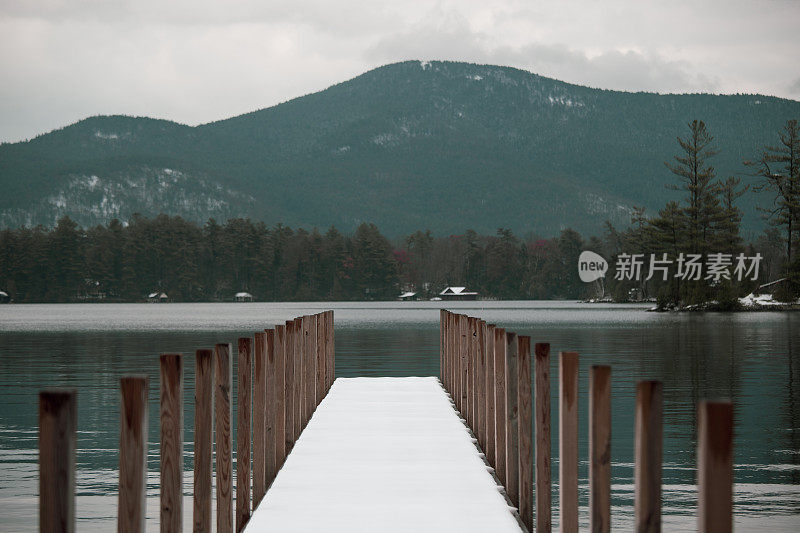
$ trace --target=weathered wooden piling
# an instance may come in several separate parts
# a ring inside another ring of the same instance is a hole
[[[559,359],[559,466],[559,493],[560,531],[564,533],[573,533],[578,531],[578,383],[579,357],[576,352],[561,352]]]
[[[296,377],[294,347],[295,328],[294,321],[286,321],[285,326],[284,351],[285,357],[285,403],[286,450],[287,456],[290,452],[296,439],[295,429],[296,425],[295,419],[297,410],[295,405],[296,397]]]
[[[285,404],[286,398],[285,389],[286,385],[285,378],[285,366],[286,362],[285,351],[285,325],[279,325],[275,326],[274,347],[275,358],[274,373],[275,409],[275,458],[276,470],[281,468],[286,458],[286,409]]]
[[[635,501],[634,505],[635,529],[637,533],[656,533],[661,531],[661,490],[663,433],[662,422],[662,383],[658,381],[642,381],[637,384],[635,419],[635,466],[634,470],[635,484]]]
[[[276,440],[277,434],[276,428],[278,401],[276,371],[277,367],[276,362],[275,335],[273,329],[266,329],[265,334],[267,369],[267,397],[266,408],[262,415],[265,419],[265,484],[267,488],[271,485],[277,473],[278,468],[277,461],[277,444]]]
[[[465,397],[467,403],[466,418],[470,428],[475,428],[475,405],[473,401],[475,394],[475,339],[474,334],[475,318],[468,315],[467,320],[467,372],[466,377],[467,389],[467,393]]]
[[[237,429],[236,448],[237,452],[236,471],[236,532],[242,531],[250,517],[250,495],[251,467],[250,461],[251,451],[251,381],[252,349],[253,338],[248,337],[238,338],[237,380],[238,386],[237,409]],[[258,413],[257,417],[262,417],[264,413]]]
[[[472,426],[480,444],[482,438],[477,436],[480,432],[480,391],[480,373],[481,369],[480,354],[480,324],[481,320],[478,318],[473,318],[471,335],[472,339],[471,345],[472,347],[472,357],[473,367],[471,372],[472,388],[471,403],[473,426]]]
[[[449,341],[448,356],[450,360],[449,367],[449,392],[456,408],[458,408],[457,388],[458,368],[458,345],[457,316],[454,312],[449,314]]]
[[[334,310],[329,310],[327,316],[326,339],[326,350],[328,354],[328,368],[326,371],[327,381],[328,379],[327,391],[332,386],[335,379],[335,342],[334,319]]]
[[[485,452],[486,448],[486,433],[485,429],[486,423],[486,360],[485,341],[486,323],[482,320],[478,320],[477,325],[477,341],[476,388],[477,393],[475,410],[476,416],[476,429],[475,433],[480,446]]]
[[[212,454],[213,442],[214,360],[212,350],[202,349],[196,351],[195,386],[194,464],[193,497],[193,532],[210,532],[212,516]]]
[[[294,438],[295,442],[300,438],[300,434],[306,426],[305,421],[306,395],[306,382],[308,378],[308,367],[305,356],[305,331],[303,327],[303,317],[298,317],[294,319],[294,351],[295,375],[297,391],[295,399],[297,403],[295,405],[296,412],[294,422],[295,426],[294,431]]]
[[[305,364],[305,404],[304,421],[303,428],[307,425],[314,411],[316,390],[315,386],[316,372],[316,325],[313,315],[307,315],[303,317],[304,329],[304,353],[303,353]]]
[[[505,373],[505,408],[506,418],[505,422],[506,430],[506,491],[513,505],[519,508],[519,440],[518,399],[518,339],[516,334],[512,332],[506,332]]]
[[[44,533],[73,533],[75,529],[75,474],[77,431],[77,392],[72,389],[52,389],[39,392],[39,433],[38,437],[39,453],[39,532]]]
[[[266,417],[261,414],[266,412],[267,398],[267,372],[266,349],[266,332],[255,332],[254,337],[254,365],[253,409],[252,428],[253,432],[252,443],[252,484],[252,510],[256,508],[266,493],[266,466]]]
[[[527,336],[518,336],[518,398],[519,458],[519,513],[523,524],[527,527],[529,532],[533,532],[533,443],[532,401],[531,346],[531,339]]]
[[[469,364],[468,366],[469,348],[468,317],[465,315],[459,315],[460,351],[459,355],[460,357],[460,390],[459,392],[460,410],[465,419],[467,418],[469,409],[468,394],[468,380]]]
[[[325,313],[320,313],[315,315],[316,329],[316,340],[315,344],[316,350],[316,384],[315,400],[314,407],[318,406],[325,394],[326,390],[325,386],[326,382],[326,363],[325,356],[326,352],[325,345]]]
[[[460,390],[461,363],[460,350],[461,343],[460,324],[460,318],[458,314],[454,314],[452,320],[452,336],[453,342],[452,346],[453,372],[452,378],[453,382],[451,393],[456,409],[460,410],[461,401]]]
[[[222,533],[229,533],[233,531],[232,496],[232,444],[231,425],[232,407],[231,402],[232,380],[232,373],[231,344],[215,344],[215,430],[216,452],[216,501],[217,532]]]
[[[183,511],[183,492],[182,488],[183,472],[183,376],[182,354],[161,354],[160,359],[160,530],[165,533],[182,531]]]
[[[448,367],[448,363],[446,355],[447,351],[447,318],[448,312],[442,308],[440,311],[440,339],[439,337],[440,345],[440,381],[444,389],[448,389],[447,375]]]
[[[440,309],[439,318],[439,378],[441,383],[446,387],[446,381],[445,377],[446,367],[446,362],[444,357],[445,345],[444,339],[446,332],[445,322],[447,311],[444,309]]]
[[[506,487],[506,391],[505,386],[506,376],[506,334],[505,329],[497,327],[494,332],[495,373],[495,472],[502,485]]]
[[[550,394],[550,345],[546,343],[535,343],[535,383],[535,467],[536,521],[536,531],[540,533],[550,533],[552,526],[551,504],[552,500],[551,487],[551,417]]]
[[[698,532],[703,533],[730,533],[733,529],[732,517],[733,513],[732,497],[733,477],[733,407],[731,401],[702,401],[698,407],[697,479],[698,483]]]
[[[144,376],[131,376],[120,378],[121,389],[120,439],[118,506],[118,532],[123,533],[141,533],[145,532],[148,423],[148,378]]]
[[[486,455],[488,463],[494,468],[496,466],[495,445],[496,418],[495,409],[496,394],[495,391],[495,356],[494,345],[495,325],[489,323],[486,328],[485,346],[487,366],[486,373]]]
[[[611,386],[610,378],[611,372],[610,366],[593,366],[590,373],[589,394],[589,503],[590,529],[592,533],[606,533],[610,531],[611,501]]]

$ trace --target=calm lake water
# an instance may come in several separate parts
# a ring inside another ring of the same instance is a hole
[[[158,451],[158,356],[161,352],[181,352],[192,355],[185,364],[186,518],[189,525],[193,434],[194,350],[229,341],[296,316],[334,308],[337,377],[438,375],[438,310],[442,302],[394,302],[388,303],[2,305],[0,309],[0,531],[37,531],[37,392],[44,387],[63,386],[78,388],[78,435],[77,510],[79,531],[107,531],[115,528],[119,416],[118,379],[129,372],[150,375],[149,530],[157,531]],[[632,530],[633,510],[633,412],[636,380],[657,379],[664,381],[664,530],[695,530],[695,404],[703,398],[732,398],[735,408],[735,519],[737,530],[800,531],[800,313],[680,314],[647,313],[641,305],[598,305],[561,302],[449,302],[447,307],[531,336],[534,342],[550,342],[554,356],[560,350],[577,350],[581,355],[580,453],[584,459],[588,447],[587,416],[588,369],[594,364],[611,364],[613,384],[613,512],[615,528]],[[582,524],[588,524],[586,461],[581,463]],[[557,429],[553,431],[554,476],[557,483]],[[553,418],[557,421],[557,385],[553,382]],[[554,519],[557,523],[557,489],[554,485]],[[557,357],[553,357],[552,376],[557,378]]]

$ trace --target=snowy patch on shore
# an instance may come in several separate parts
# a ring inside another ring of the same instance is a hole
[[[772,295],[766,294],[755,295],[752,293],[744,297],[739,298],[739,302],[742,306],[747,308],[772,306],[775,307],[787,307],[785,306],[800,304],[800,299],[793,304],[790,302],[782,302],[774,299]]]

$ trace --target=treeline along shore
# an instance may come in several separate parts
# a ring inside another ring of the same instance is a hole
[[[436,236],[425,230],[390,241],[375,225],[364,223],[348,236],[332,227],[326,231],[295,229],[280,225],[272,227],[246,219],[231,219],[222,225],[212,219],[201,226],[178,217],[162,215],[152,219],[135,216],[125,223],[115,220],[106,225],[83,229],[66,217],[53,228],[36,227],[0,231],[0,287],[17,302],[144,301],[150,293],[165,293],[171,301],[232,301],[237,292],[248,292],[258,301],[393,300],[404,290],[414,291],[421,300],[436,296],[445,286],[465,286],[485,298],[510,299],[578,299],[598,296],[596,285],[580,282],[577,266],[580,253],[586,248],[601,253],[612,262],[625,250],[636,245],[648,226],[619,231],[607,224],[603,237],[587,238],[568,228],[555,237],[517,236],[509,229],[500,229],[493,235],[481,235],[469,230],[460,235]],[[783,271],[782,241],[773,229],[743,248],[749,255],[763,254],[757,280],[745,279],[734,288],[737,293],[746,294]],[[605,281],[605,293],[620,302],[628,299],[632,288],[652,285],[655,281],[615,280],[611,270]]]

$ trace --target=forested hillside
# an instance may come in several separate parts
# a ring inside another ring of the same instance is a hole
[[[569,226],[587,234],[598,234],[605,219],[619,225],[628,225],[635,205],[654,211],[676,196],[664,186],[672,180],[663,162],[671,159],[676,138],[693,118],[705,121],[720,153],[714,161],[718,176],[739,175],[751,180],[741,162],[777,139],[777,132],[788,119],[800,117],[800,102],[756,95],[662,95],[598,90],[564,83],[512,68],[461,63],[408,61],[382,67],[320,92],[248,114],[195,127],[150,118],[94,117],[25,142],[0,145],[0,227],[52,225],[66,214],[85,227],[138,213],[151,217],[164,212],[198,222],[239,217],[306,228],[335,226],[351,232],[363,222],[373,222],[391,237],[429,227],[437,236],[460,232],[466,226],[487,234],[502,226],[522,235],[531,231],[550,236]],[[755,202],[769,203],[770,198],[749,194],[742,201],[744,235],[752,237],[761,227]]]

